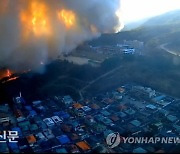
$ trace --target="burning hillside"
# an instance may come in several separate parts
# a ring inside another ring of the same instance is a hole
[[[119,31],[122,27],[121,19],[119,9],[120,11],[120,0],[93,0],[89,1],[79,0],[74,1],[70,0],[52,0],[54,1],[46,0],[4,0],[0,2],[0,64],[6,67],[16,70],[38,69],[43,66],[39,65],[42,60],[45,64],[48,59],[52,59],[57,57],[60,54],[64,52],[66,53],[70,51],[85,40],[89,40],[100,35],[102,33],[111,33]]]

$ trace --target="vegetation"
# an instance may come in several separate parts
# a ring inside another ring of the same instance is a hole
[[[123,42],[123,40],[139,40],[145,42],[144,52],[147,54],[144,56],[116,56],[106,60],[102,63],[100,67],[93,67],[89,65],[82,65],[82,66],[73,64],[66,61],[61,61],[57,60],[46,66],[46,70],[43,74],[31,73],[23,75],[20,79],[4,84],[0,84],[0,100],[3,101],[11,102],[13,96],[17,95],[21,91],[23,95],[30,101],[36,99],[43,98],[47,98],[47,96],[58,95],[63,95],[70,94],[74,99],[79,99],[79,90],[81,89],[91,81],[119,66],[119,69],[111,73],[94,83],[85,91],[87,96],[91,96],[107,90],[113,89],[122,84],[132,82],[148,86],[165,93],[179,97],[180,97],[180,58],[165,52],[158,48],[161,44],[166,43],[174,50],[179,50],[180,44],[179,40],[180,30],[180,22],[172,22],[179,17],[173,18],[167,22],[164,17],[161,21],[159,16],[158,18],[159,24],[153,24],[156,20],[154,19],[146,23],[142,26],[132,31],[125,31],[115,34],[104,34],[99,38],[88,43],[94,46],[101,45],[112,45]]]

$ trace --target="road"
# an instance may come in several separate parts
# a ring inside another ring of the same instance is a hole
[[[86,85],[86,86],[79,90],[79,94],[81,99],[79,100],[83,100],[84,98],[82,93],[88,88],[96,82],[101,79],[107,76],[112,73],[113,73],[119,69],[123,67],[124,66],[119,66],[115,68],[110,71],[109,71],[106,73],[93,80]]]
[[[180,52],[178,55],[178,53],[167,48],[165,47],[169,44],[167,43],[160,45],[159,47],[169,53],[173,55],[178,56],[180,57]]]

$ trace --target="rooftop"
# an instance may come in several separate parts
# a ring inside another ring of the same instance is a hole
[[[141,122],[137,120],[134,120],[130,122],[131,124],[137,127],[139,127],[141,124]]]

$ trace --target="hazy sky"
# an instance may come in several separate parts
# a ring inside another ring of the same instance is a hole
[[[121,7],[123,12],[123,16],[125,24],[134,21],[141,20],[141,19],[157,15],[173,10],[180,9],[180,0],[121,0]]]

